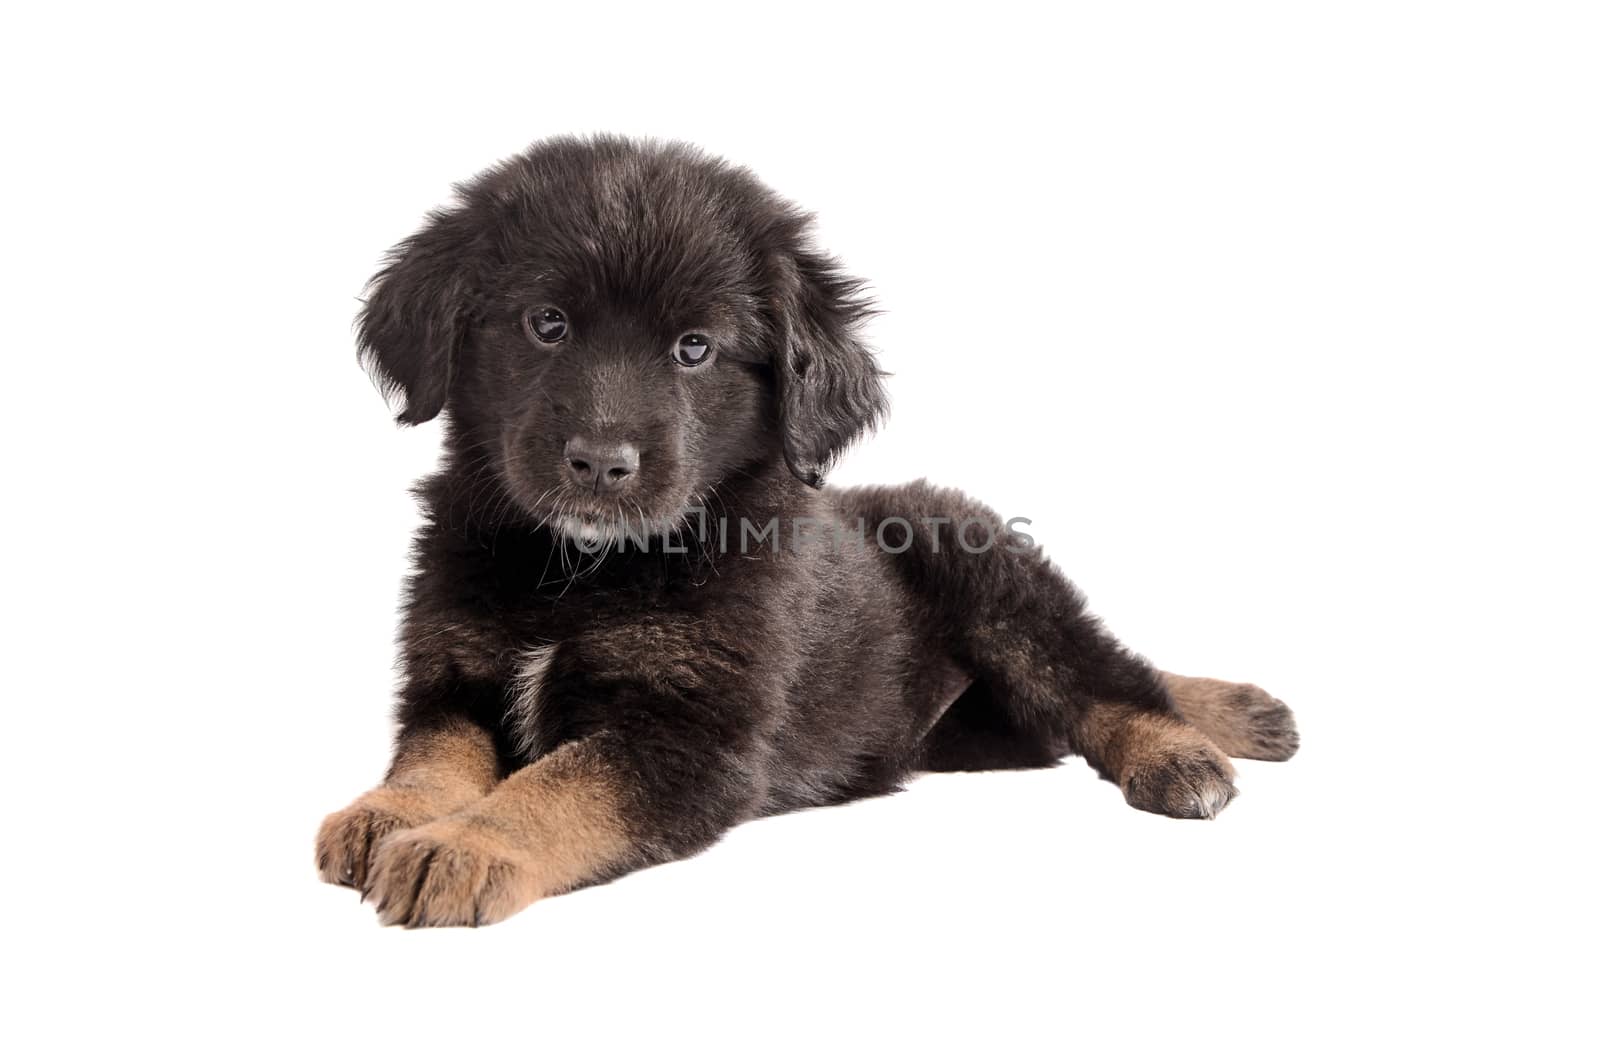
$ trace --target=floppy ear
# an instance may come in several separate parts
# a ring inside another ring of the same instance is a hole
[[[485,257],[480,225],[475,223],[466,206],[433,212],[423,228],[391,250],[381,270],[371,279],[358,320],[358,358],[388,399],[403,397],[404,406],[395,418],[402,424],[419,424],[436,417],[445,404],[457,358],[474,310],[479,277]]]
[[[875,358],[858,336],[859,325],[874,312],[862,290],[864,283],[845,274],[834,259],[805,249],[793,255],[780,285],[779,306],[780,344],[774,361],[784,456],[792,473],[813,487],[819,487],[826,472],[847,447],[876,425],[888,409]]]

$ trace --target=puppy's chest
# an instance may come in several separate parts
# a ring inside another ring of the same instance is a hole
[[[625,676],[655,672],[661,665],[682,664],[682,655],[705,616],[734,610],[741,595],[734,580],[704,582],[667,576],[659,569],[631,572],[623,563],[579,579],[540,580],[503,569],[505,555],[493,571],[479,569],[455,584],[473,587],[466,608],[475,618],[455,626],[459,635],[443,638],[455,672],[488,678],[501,687],[502,731],[518,757],[528,761],[584,731],[607,723],[608,695],[588,695],[590,680],[605,684]]]
[[[605,698],[579,694],[575,703],[572,693],[584,688],[589,667],[582,661],[598,654],[606,658],[621,630],[645,631],[678,610],[672,601],[649,592],[580,592],[556,602],[536,601],[507,617],[509,653],[496,660],[504,683],[503,728],[517,757],[530,761],[587,727],[604,723]],[[558,697],[552,693],[558,681],[568,694]]]

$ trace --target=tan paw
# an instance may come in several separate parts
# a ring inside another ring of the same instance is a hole
[[[1203,732],[1231,757],[1283,762],[1292,757],[1299,748],[1299,738],[1293,713],[1284,703],[1255,685],[1166,674],[1165,680],[1181,715]]]
[[[1129,804],[1139,809],[1179,818],[1214,818],[1238,793],[1232,782],[1234,772],[1226,756],[1192,726],[1167,719],[1156,719],[1147,723],[1134,723],[1142,729],[1131,742],[1129,757],[1124,766],[1120,785]]]
[[[380,787],[363,795],[348,807],[329,815],[322,823],[316,840],[316,862],[322,881],[361,889],[366,885],[371,855],[383,839],[390,834],[425,822],[433,816],[426,801],[415,793]]]
[[[1225,749],[1231,756],[1270,761],[1286,761],[1298,751],[1300,741],[1293,713],[1284,703],[1256,685],[1238,684],[1230,687],[1226,700],[1234,721]]]
[[[412,926],[477,926],[503,920],[542,896],[535,867],[527,856],[479,824],[467,818],[448,818],[389,835],[376,850],[364,896],[375,904],[382,923]]]

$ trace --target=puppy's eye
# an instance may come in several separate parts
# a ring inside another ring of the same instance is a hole
[[[695,367],[705,362],[710,355],[711,345],[709,338],[698,333],[690,333],[681,337],[674,352],[674,360],[679,364],[686,367]]]
[[[529,310],[524,315],[524,329],[530,339],[546,344],[558,343],[567,335],[568,327],[565,315],[558,308],[546,306]]]

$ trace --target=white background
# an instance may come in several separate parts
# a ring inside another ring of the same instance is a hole
[[[323,1055],[860,1054],[1309,1055],[1327,1051],[1594,1055],[1595,363],[1600,329],[1600,37],[1583,4],[1265,4],[624,6],[558,5],[158,10],[34,5],[7,15],[0,58],[4,105],[5,794],[5,1051],[31,1055],[123,1046]],[[355,362],[350,324],[367,275],[456,181],[550,133],[600,130],[689,139],[745,164],[820,215],[822,240],[876,285],[895,416],[835,477],[842,483],[932,476],[1024,517],[1119,635],[1167,669],[1260,682],[1297,708],[1305,749],[1291,764],[1240,764],[1241,798],[1213,824],[1141,815],[1077,760],[1045,773],[924,778],[896,797],[745,825],[704,856],[541,905],[486,931],[385,931],[350,892],[317,883],[310,856],[317,822],[377,779],[386,761],[394,613],[414,511],[405,487],[434,462],[438,425],[398,432]]]

